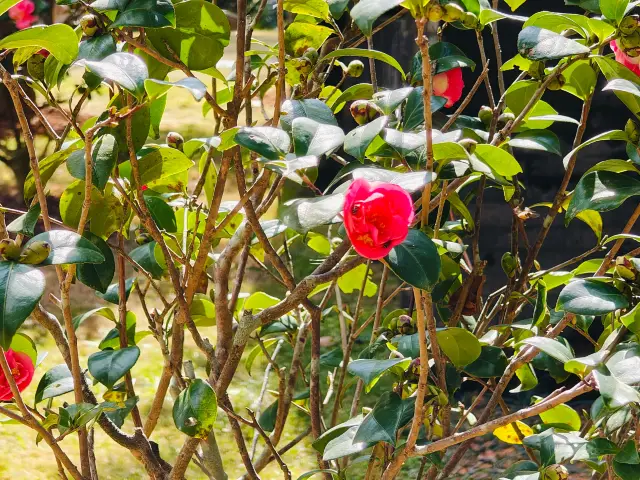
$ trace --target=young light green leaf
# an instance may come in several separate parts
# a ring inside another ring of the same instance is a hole
[[[0,49],[15,49],[25,47],[38,47],[46,50],[62,64],[71,64],[78,54],[78,38],[74,30],[69,26],[65,24],[54,24],[43,26],[35,26],[23,29],[6,36],[0,40]]]
[[[407,76],[396,59],[386,53],[375,50],[371,50],[356,48],[345,48],[336,50],[323,57],[323,60],[329,60],[339,58],[345,56],[351,56],[371,58],[384,62],[396,69],[401,74],[403,79]]]

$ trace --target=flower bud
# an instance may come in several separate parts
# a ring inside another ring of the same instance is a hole
[[[415,358],[411,363],[409,369],[410,372],[417,377],[419,377],[420,373],[420,358]]]
[[[310,47],[305,50],[303,57],[306,57],[312,64],[316,63],[319,57],[319,53],[318,52],[315,48],[311,47]]]
[[[501,266],[506,275],[511,279],[516,273],[518,265],[518,259],[510,252],[505,252],[501,259]]]
[[[413,321],[411,317],[407,315],[401,315],[398,319],[398,327],[401,333],[405,335],[410,335],[416,332],[415,326]]]
[[[0,253],[6,260],[13,261],[19,259],[21,247],[13,240],[9,238],[6,238],[0,241]]]
[[[566,83],[566,79],[565,78],[562,74],[557,74],[559,75],[554,76],[548,84],[547,87],[549,90],[554,91],[561,90],[565,84]]]
[[[138,245],[143,245],[151,242],[153,240],[152,239],[151,235],[145,232],[141,232],[136,235],[135,240]]]
[[[635,49],[640,47],[640,31],[635,31],[629,35],[625,35],[620,37],[618,41],[624,50],[628,50]]]
[[[96,33],[98,29],[98,24],[96,16],[92,14],[87,14],[80,18],[80,25],[83,32],[87,37],[93,37]]]
[[[638,273],[634,265],[630,260],[623,256],[616,257],[616,259],[614,271],[617,276],[626,280],[633,281],[636,279]]]
[[[356,60],[352,60],[348,65],[346,74],[351,77],[356,78],[360,77],[364,71],[364,65],[362,61]]]
[[[626,124],[624,130],[628,137],[629,141],[635,145],[639,144],[640,138],[640,130],[637,123],[633,119],[629,119]]]
[[[463,25],[469,29],[473,29],[477,28],[479,24],[479,20],[478,18],[474,13],[470,12],[465,12],[461,20]]]
[[[494,113],[492,109],[488,106],[482,106],[479,111],[478,116],[479,118],[487,127],[490,126],[493,119],[493,115]]]
[[[566,467],[560,464],[553,464],[544,469],[540,480],[569,480],[569,473]]]
[[[28,245],[21,253],[19,259],[20,263],[27,264],[37,265],[41,263],[46,260],[51,252],[51,246],[48,242],[44,241],[35,241]]]
[[[27,61],[27,70],[31,78],[35,80],[44,81],[45,77],[45,72],[44,65],[46,60],[45,56],[39,53],[34,53]]]
[[[184,139],[182,135],[176,132],[169,132],[166,138],[166,142],[169,147],[182,151],[184,143]]]
[[[297,59],[293,59],[291,62],[294,66],[294,68],[300,73],[298,74],[306,76],[311,73],[313,69],[313,65],[311,61],[308,57],[303,56]]]
[[[351,105],[350,110],[351,114],[356,122],[360,125],[365,124],[373,120],[382,114],[382,112],[378,106],[372,102],[367,100],[355,100]]]
[[[497,123],[497,127],[500,129],[504,128],[509,122],[514,121],[516,117],[513,113],[502,113],[498,118]]]
[[[466,138],[459,140],[458,144],[464,148],[469,154],[473,154],[474,153],[476,149],[477,143],[475,140],[467,138]]]
[[[633,33],[637,30],[638,26],[638,17],[639,16],[635,15],[625,17],[620,23],[619,28],[620,32],[624,35],[629,35]]]
[[[434,3],[429,9],[427,15],[428,20],[432,22],[438,22],[443,19],[443,17],[445,14],[445,9],[437,3]]]
[[[460,20],[463,16],[465,12],[460,6],[454,3],[450,3],[444,6],[445,12],[442,20],[446,22],[451,23]]]

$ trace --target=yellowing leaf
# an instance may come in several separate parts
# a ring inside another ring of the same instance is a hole
[[[504,442],[511,444],[523,444],[511,423],[502,427],[500,427],[494,430],[493,433],[498,439]],[[521,421],[517,421],[516,424],[518,428],[524,437],[526,437],[534,433],[532,429],[527,425]]]

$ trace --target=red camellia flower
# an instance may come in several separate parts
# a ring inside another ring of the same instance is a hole
[[[349,187],[346,193],[343,211],[343,215],[346,231],[355,249],[361,256],[374,260],[382,258],[388,254],[392,248],[400,244],[407,236],[409,227],[414,217],[413,205],[410,195],[402,188],[393,184],[377,182],[370,183],[363,179],[356,179]]]
[[[616,61],[625,66],[632,71],[638,75],[640,75],[640,56],[636,57],[632,57],[626,54],[624,50],[618,47],[616,40],[610,42],[610,46],[615,54]]]
[[[22,392],[32,381],[34,373],[34,365],[30,357],[26,354],[8,349],[5,353],[5,357],[10,368],[18,388]],[[11,400],[13,397],[8,381],[4,374],[0,373],[0,400],[5,401]]]
[[[35,3],[31,0],[22,0],[22,1],[10,8],[8,12],[9,17],[13,20],[17,28],[21,30],[29,27],[37,21],[37,17],[32,14],[35,10]]]
[[[448,108],[452,106],[461,98],[464,86],[462,72],[462,68],[455,68],[439,74],[438,74],[433,77],[433,91],[434,95],[446,98],[447,102],[444,106]]]

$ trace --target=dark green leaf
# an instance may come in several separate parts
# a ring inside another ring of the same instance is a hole
[[[45,373],[38,384],[35,395],[35,405],[45,399],[56,397],[72,391],[73,391],[74,386],[72,374],[66,364],[61,364],[52,368]]]
[[[281,216],[282,221],[290,228],[301,233],[305,233],[318,226],[336,222],[339,221],[338,214],[342,211],[344,200],[344,194],[339,193],[306,199],[297,199],[286,202],[282,207]]]
[[[480,343],[472,333],[462,328],[453,327],[449,328],[439,329],[436,333],[439,346],[444,353],[456,367],[462,367],[471,364],[479,358],[481,354],[481,347]]]
[[[118,305],[119,303],[119,283],[115,283],[110,285],[107,289],[106,293],[103,294],[99,292],[95,292],[97,296],[110,303]],[[132,290],[136,279],[134,277],[126,280],[125,285],[125,289],[126,293],[125,297],[128,299],[130,294]]]
[[[291,141],[288,134],[280,129],[269,127],[241,127],[235,135],[235,141],[240,145],[252,151],[269,160],[278,160],[285,156],[290,151]]]
[[[23,248],[25,248],[35,242],[43,241],[48,242],[51,247],[51,252],[49,257],[39,265],[75,264],[82,263],[91,263],[100,264],[106,260],[100,249],[89,240],[72,231],[66,230],[52,230],[37,235],[28,241]]]
[[[581,212],[587,210],[594,210],[600,212],[612,210],[618,207],[626,200],[632,196],[640,195],[640,181],[627,175],[623,174],[606,171],[595,171],[585,175],[581,178],[574,191],[566,213],[566,221],[569,222]]]
[[[13,233],[20,233],[27,236],[33,236],[35,227],[39,219],[41,211],[40,203],[37,203],[29,209],[27,213],[21,215],[13,221],[7,226],[7,231]]]
[[[415,398],[410,398],[403,400],[396,392],[384,392],[381,396],[371,412],[366,416],[359,427],[353,440],[354,443],[363,442],[373,443],[381,441],[396,446],[396,436],[397,430],[406,424],[412,417]],[[408,419],[406,413],[409,412]]]
[[[177,225],[175,213],[172,207],[167,204],[162,197],[154,195],[145,195],[144,198],[151,215],[151,216],[159,229],[171,233],[177,232]]]
[[[602,315],[628,306],[628,302],[625,296],[617,289],[613,285],[596,280],[588,279],[576,279],[568,284],[561,292],[557,303],[556,310],[564,310],[568,312],[584,315]]]
[[[291,131],[293,120],[300,117],[305,117],[320,123],[331,125],[338,126],[337,120],[329,107],[323,102],[317,99],[307,99],[303,100],[286,100],[281,106],[282,114],[280,121],[282,128],[287,132]]]
[[[546,130],[529,130],[520,134],[513,138],[508,142],[512,147],[533,150],[538,150],[556,154],[561,156],[560,142],[557,136],[553,132]]]
[[[363,380],[366,386],[367,392],[371,389],[382,375],[388,371],[399,373],[404,371],[409,366],[411,359],[407,358],[394,358],[386,360],[364,359],[355,360],[349,363],[348,367],[348,371],[352,374],[357,376]]]
[[[82,41],[79,46],[78,60],[99,61],[116,52],[116,44],[111,34],[105,34],[88,38]]]
[[[93,145],[92,154],[92,184],[102,192],[103,192],[117,161],[118,153],[118,145],[114,135],[106,134],[98,138]],[[67,167],[71,175],[76,178],[81,180],[85,180],[85,171],[86,163],[84,151],[78,151],[71,154],[67,160]]]
[[[392,271],[402,280],[415,287],[426,290],[431,290],[437,284],[440,273],[440,259],[437,248],[431,239],[424,233],[418,230],[411,229],[403,243],[393,248],[385,259]]]
[[[557,340],[545,337],[533,337],[523,340],[523,343],[531,345],[550,356],[559,361],[565,363],[573,359],[574,357],[573,353],[563,344]]]
[[[344,134],[341,128],[331,125],[319,123],[311,118],[295,118],[292,123],[292,129],[291,131],[294,143],[294,149],[297,156],[309,156],[307,155],[319,156],[333,152],[343,144]]]
[[[531,60],[557,60],[568,56],[589,53],[589,49],[585,46],[573,40],[552,31],[536,27],[530,26],[523,29],[518,36],[518,51],[522,56]]]
[[[126,8],[119,13],[115,20],[110,26],[112,27],[170,27],[175,26],[175,14],[173,5],[170,0],[132,0],[127,3]]]
[[[89,232],[85,232],[84,236],[94,245],[98,248],[104,257],[104,262],[95,264],[91,263],[83,263],[77,266],[77,276],[78,280],[91,288],[100,292],[105,293],[111,282],[115,273],[115,262],[113,253],[107,243],[100,237]]]
[[[129,253],[130,257],[141,267],[155,278],[159,278],[164,272],[165,268],[158,259],[157,255],[161,256],[162,254],[157,247],[157,243],[153,241],[136,248]]]
[[[92,354],[88,359],[88,367],[91,374],[96,380],[108,388],[112,388],[118,380],[122,378],[136,363],[140,354],[140,349],[136,346],[115,350],[105,350]]]
[[[366,151],[369,146],[387,124],[388,120],[388,116],[382,116],[365,125],[360,126],[351,131],[345,136],[344,143],[344,148],[345,152],[354,157],[360,162],[364,161]]]
[[[351,10],[350,15],[354,22],[365,36],[371,36],[375,21],[383,14],[401,4],[403,0],[360,0]]]
[[[482,378],[489,378],[502,376],[508,364],[508,360],[502,349],[492,346],[482,346],[480,356],[472,363],[466,366],[464,370],[470,374]]]
[[[105,80],[109,80],[114,82],[126,90],[139,97],[144,93],[144,82],[148,77],[148,70],[146,64],[140,57],[127,53],[118,52],[108,56],[101,60],[97,61],[86,61],[85,64],[89,70]]]

